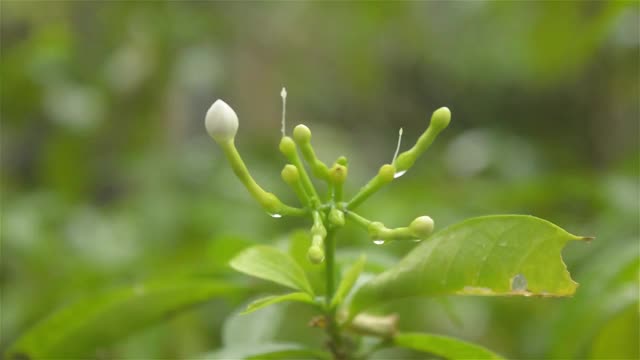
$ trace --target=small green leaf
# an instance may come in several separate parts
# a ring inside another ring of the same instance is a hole
[[[302,302],[310,304],[315,304],[312,297],[308,293],[300,292],[296,292],[283,295],[268,296],[254,301],[248,305],[246,310],[241,314],[247,314],[267,306],[278,303],[286,301],[295,301]]]
[[[399,333],[394,338],[393,342],[397,346],[434,354],[451,360],[466,359],[482,360],[487,359],[501,359],[503,358],[481,346],[469,343],[453,338],[448,337],[423,333]]]
[[[334,307],[342,303],[342,302],[354,285],[363,269],[366,262],[366,256],[362,255],[345,273],[333,297],[331,302],[331,306]]]
[[[240,272],[256,277],[274,282],[297,290],[301,290],[305,291],[313,296],[313,291],[304,272],[298,264],[288,255],[273,247],[268,246],[258,245],[246,249],[232,259],[230,263],[231,267]]]
[[[225,283],[209,281],[183,280],[177,283],[149,282],[114,290],[101,295],[99,294],[72,304],[58,311],[38,324],[21,337],[7,352],[8,358],[12,359],[77,358],[75,359],[93,357],[97,348],[111,344],[115,341],[187,307],[204,302],[216,296],[234,291],[232,286]]]
[[[444,229],[423,242],[415,248],[396,265],[363,285],[355,294],[351,306],[351,316],[364,309],[391,300],[408,297],[458,294],[463,295],[476,295],[569,296],[575,292],[577,285],[571,278],[561,257],[562,248],[571,240],[587,240],[568,233],[550,222],[532,216],[514,215],[501,215],[473,218]]]

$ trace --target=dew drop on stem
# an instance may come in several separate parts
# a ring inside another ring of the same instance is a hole
[[[373,243],[377,245],[382,245],[386,242],[383,240],[373,240]]]
[[[404,175],[407,171],[408,170],[401,170],[403,171],[399,171],[394,174],[394,179],[397,178],[398,178]]]

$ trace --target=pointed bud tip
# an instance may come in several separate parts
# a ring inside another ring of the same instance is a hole
[[[283,87],[280,94],[283,99],[285,99],[287,96],[287,92],[285,87]]]
[[[208,110],[205,117],[205,127],[210,136],[217,142],[223,142],[231,140],[235,137],[238,129],[239,123],[237,115],[233,109],[228,104],[219,98],[211,106]]]

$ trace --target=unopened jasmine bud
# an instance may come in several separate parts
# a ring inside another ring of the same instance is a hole
[[[336,161],[337,164],[347,167],[348,165],[348,159],[344,156],[340,156]]]
[[[234,110],[221,99],[215,101],[206,113],[205,122],[205,126],[210,136],[218,143],[227,142],[233,139],[237,132],[239,123],[238,118]]]
[[[310,129],[306,126],[302,124],[299,124],[294,128],[293,135],[295,142],[301,144],[310,142],[311,137],[311,133]]]
[[[324,250],[319,246],[311,246],[308,251],[307,255],[310,261],[314,264],[319,264],[323,262],[325,257]]]
[[[420,216],[411,222],[409,226],[412,235],[419,239],[423,239],[429,236],[433,232],[434,226],[434,222],[431,217],[427,216]]]
[[[446,107],[441,107],[434,112],[431,118],[430,127],[433,127],[437,131],[441,131],[445,129],[449,125],[451,118],[451,114],[450,110]]]
[[[432,115],[430,124],[426,131],[421,135],[414,146],[410,149],[398,155],[394,163],[400,175],[405,173],[410,167],[412,167],[419,156],[426,151],[436,138],[440,132],[446,128],[449,124],[451,119],[451,111],[446,107],[441,107],[435,111]]]
[[[387,183],[391,182],[394,178],[394,177],[396,170],[394,166],[389,164],[385,164],[379,169],[378,176],[380,180],[381,181],[386,184]]]
[[[342,165],[336,164],[329,171],[329,175],[332,182],[336,184],[341,184],[345,182],[347,175],[347,169],[346,167]]]
[[[296,148],[295,144],[293,140],[291,137],[285,136],[281,139],[279,146],[279,148],[280,152],[288,158],[295,156]]]
[[[300,179],[299,173],[298,169],[294,166],[290,164],[286,164],[281,173],[281,176],[284,181],[288,184],[293,184],[299,181]]]
[[[342,226],[345,224],[345,220],[344,213],[340,210],[336,208],[332,208],[329,213],[329,215],[328,219],[331,224],[335,226]]]

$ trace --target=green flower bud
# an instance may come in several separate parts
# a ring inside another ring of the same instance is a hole
[[[336,208],[332,208],[330,211],[328,219],[331,224],[335,226],[342,226],[346,223],[345,222],[344,212]]]
[[[342,184],[345,182],[347,175],[347,169],[344,165],[335,164],[329,171],[329,175],[332,182],[336,184]]]
[[[450,110],[446,107],[441,107],[434,112],[431,118],[430,127],[433,127],[437,131],[441,131],[445,129],[449,125],[451,118],[451,114]]]
[[[223,101],[219,99],[214,102],[207,112],[205,118],[205,126],[209,134],[216,142],[221,143],[233,140],[237,132],[239,124],[238,118],[234,110],[227,104]]]
[[[433,232],[434,226],[434,222],[431,217],[427,216],[420,216],[411,222],[409,226],[412,235],[419,239],[423,239],[429,236]]]
[[[408,151],[401,153],[397,158],[395,162],[396,167],[400,171],[405,171],[411,167],[412,167],[415,162],[417,158],[415,151]]]
[[[288,158],[295,156],[296,148],[294,141],[290,137],[286,136],[284,136],[281,140],[279,146],[280,152]]]
[[[311,133],[310,129],[306,126],[302,124],[299,124],[294,128],[293,135],[295,142],[301,144],[310,142],[311,137]]]
[[[288,184],[293,184],[299,181],[300,177],[298,169],[294,166],[290,164],[286,164],[281,173],[281,176],[284,181]]]
[[[319,246],[311,246],[308,251],[307,255],[310,261],[314,264],[319,264],[323,262],[325,257],[324,250]]]
[[[389,164],[385,164],[379,169],[378,176],[380,180],[381,181],[386,184],[387,183],[391,182],[394,178],[394,177],[396,170],[394,166]]]
[[[340,156],[336,161],[337,164],[347,167],[348,165],[348,159],[344,156]]]

